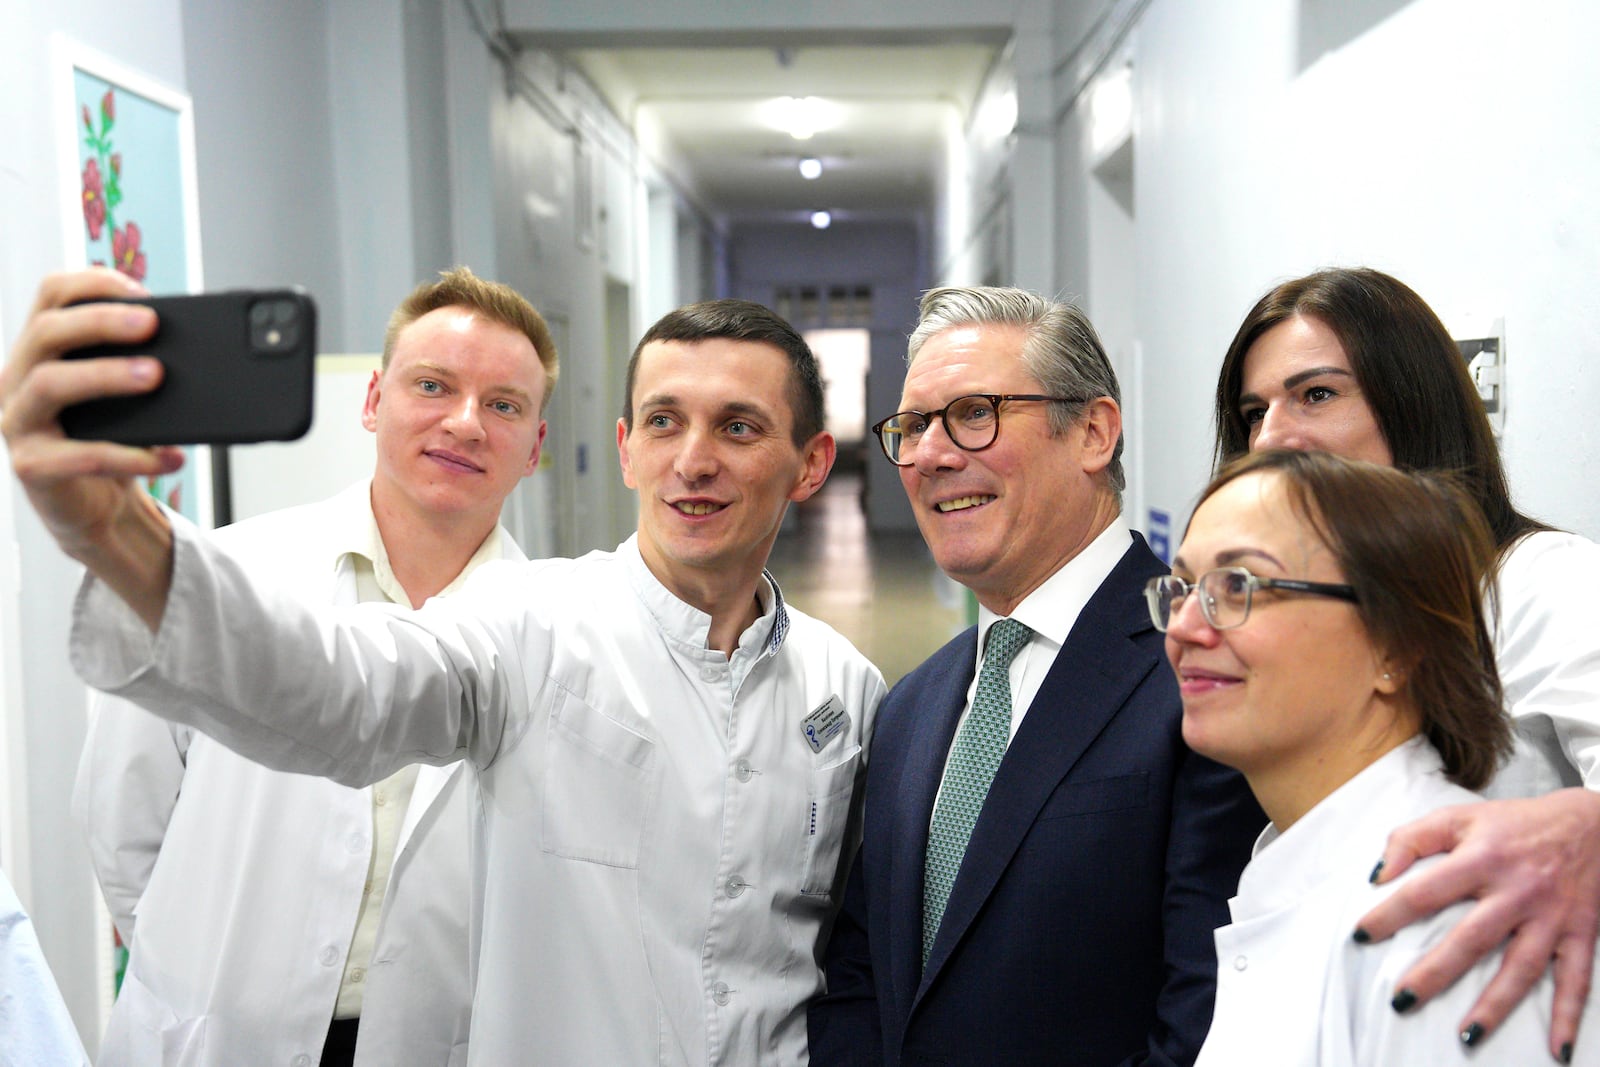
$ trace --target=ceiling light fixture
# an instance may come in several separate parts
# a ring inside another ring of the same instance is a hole
[[[810,217],[811,226],[819,230],[823,230],[828,228],[831,224],[832,218],[830,213],[825,210],[819,210],[812,213]]]
[[[813,157],[807,157],[799,160],[798,166],[800,175],[807,180],[814,180],[820,177],[823,167],[820,159]]]
[[[786,96],[771,99],[764,107],[766,124],[773,128],[787,133],[796,140],[808,140],[818,131],[833,126],[837,121],[836,108],[815,96],[798,97]]]

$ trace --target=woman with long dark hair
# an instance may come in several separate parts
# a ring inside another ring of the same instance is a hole
[[[1490,615],[1498,668],[1515,734],[1514,754],[1485,790],[1497,802],[1438,813],[1391,836],[1377,879],[1396,877],[1418,856],[1450,849],[1452,855],[1362,919],[1361,932],[1377,940],[1448,903],[1471,896],[1481,901],[1469,918],[1404,977],[1395,994],[1397,1008],[1426,1000],[1515,932],[1502,969],[1460,1024],[1461,1032],[1491,1030],[1554,959],[1557,985],[1551,1052],[1569,1054],[1592,965],[1600,903],[1600,761],[1600,620],[1587,589],[1600,569],[1600,545],[1549,527],[1514,508],[1493,433],[1460,353],[1436,315],[1416,293],[1391,276],[1370,269],[1335,269],[1284,282],[1267,293],[1246,316],[1225,357],[1216,393],[1218,463],[1265,448],[1318,449],[1410,470],[1448,471],[1463,484],[1486,515],[1495,543],[1496,580]]]

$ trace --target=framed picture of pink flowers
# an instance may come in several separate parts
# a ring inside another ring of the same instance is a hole
[[[189,96],[103,54],[59,35],[55,40],[59,77],[55,112],[62,176],[65,265],[70,268],[102,264],[136,279],[155,295],[201,291],[202,284],[192,105]],[[190,448],[185,466],[177,474],[149,480],[150,493],[203,526],[214,525],[211,449]]]

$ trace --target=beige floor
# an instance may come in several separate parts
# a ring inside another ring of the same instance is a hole
[[[836,472],[816,497],[796,507],[795,517],[776,541],[769,565],[787,600],[805,612],[833,625],[879,666],[890,686],[966,625],[966,592],[940,575],[919,533],[868,535],[859,499],[861,482],[858,475]]]

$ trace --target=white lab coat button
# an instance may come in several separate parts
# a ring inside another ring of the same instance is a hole
[[[350,974],[350,981],[353,983],[359,983],[364,980],[365,972],[363,968],[358,967],[353,969]]]
[[[722,671],[715,667],[708,666],[701,669],[701,677],[704,682],[715,682],[721,677]]]
[[[740,896],[743,892],[750,884],[742,879],[742,876],[736,874],[729,877],[726,884],[725,890],[728,897],[733,898]]]
[[[1234,969],[1241,972],[1246,970],[1248,966],[1248,961],[1246,956],[1241,954],[1237,956],[1233,962]]]
[[[308,1054],[303,1053],[294,1057],[292,1063],[294,1067],[310,1067],[311,1060]]]
[[[752,777],[754,772],[752,766],[748,760],[741,758],[735,763],[735,776],[741,782],[748,782]]]
[[[340,956],[338,949],[332,945],[324,947],[319,955],[319,959],[324,966],[333,966],[339,962]]]
[[[374,804],[377,806],[385,806],[387,802],[386,794],[380,791],[374,792]]]
[[[726,1006],[731,998],[731,989],[726,983],[718,982],[714,984],[712,991],[712,997],[715,1003],[720,1006]]]

